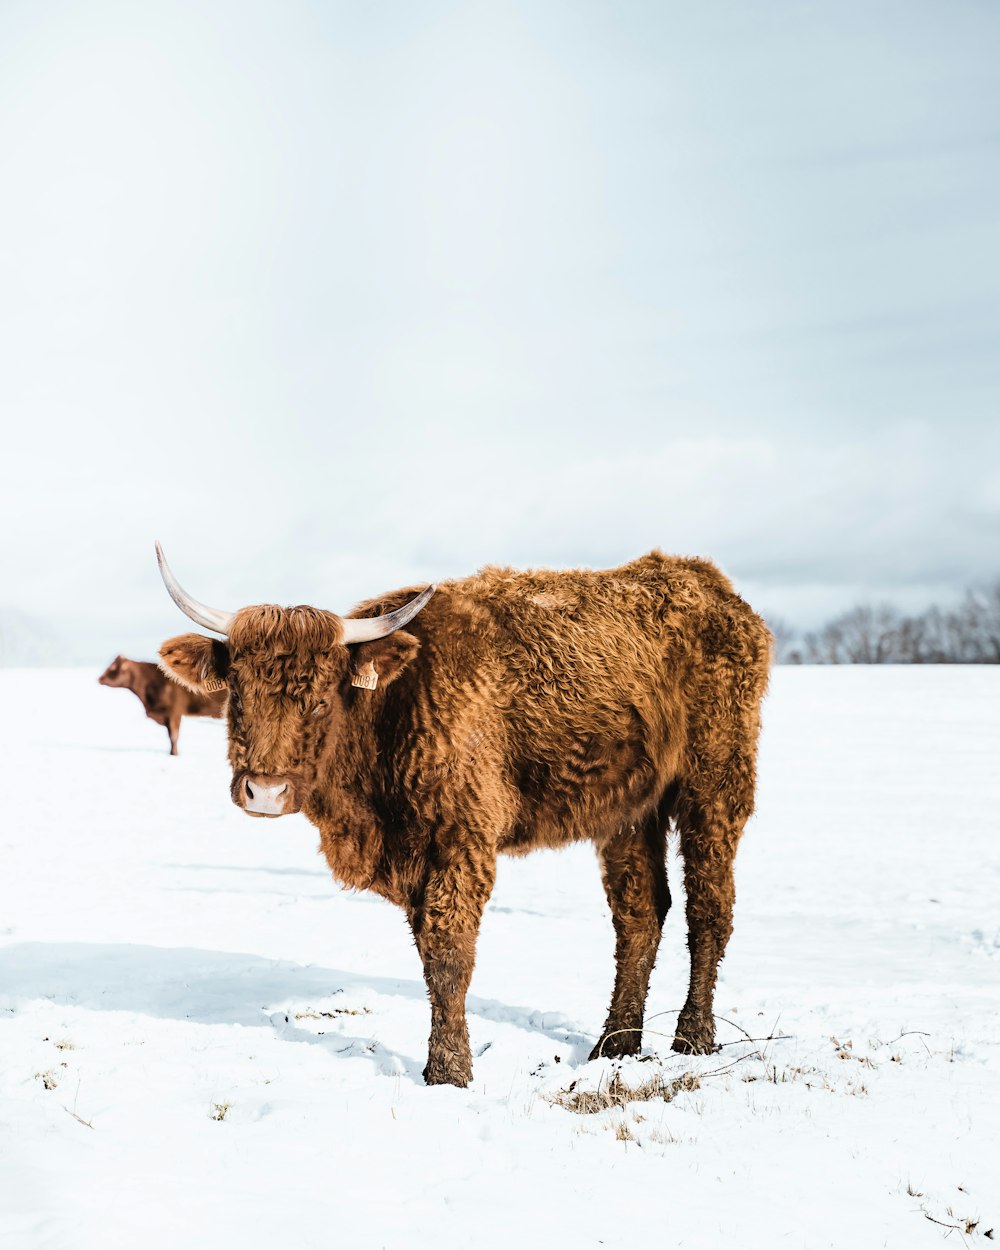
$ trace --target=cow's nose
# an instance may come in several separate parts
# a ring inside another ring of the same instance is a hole
[[[246,811],[264,815],[284,815],[288,794],[287,782],[269,782],[265,779],[255,777],[244,779],[243,785],[244,795],[244,806]]]

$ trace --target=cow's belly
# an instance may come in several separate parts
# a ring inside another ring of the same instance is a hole
[[[516,821],[498,847],[505,854],[523,854],[540,847],[554,847],[581,840],[603,841],[628,825],[640,822],[655,806],[674,774],[665,760],[657,767],[640,744],[626,738],[578,743],[560,758],[536,759],[521,766],[517,780],[520,802]]]

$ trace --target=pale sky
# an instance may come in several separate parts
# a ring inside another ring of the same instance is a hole
[[[0,618],[67,640],[80,661],[152,655],[161,639],[186,628],[155,572],[154,537],[194,596],[228,610],[258,601],[309,602],[337,611],[393,585],[464,575],[485,563],[607,566],[654,547],[715,558],[757,608],[806,628],[864,598],[920,608],[1000,570],[1000,8],[986,0],[717,3],[286,3],[0,3]]]

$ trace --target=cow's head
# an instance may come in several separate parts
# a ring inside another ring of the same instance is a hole
[[[372,618],[348,618],[308,606],[284,608],[263,604],[228,614],[193,601],[176,581],[157,542],[157,554],[163,579],[175,603],[195,622],[224,636],[224,641],[194,633],[171,638],[159,650],[163,669],[197,694],[228,689],[229,755],[233,770],[232,801],[252,816],[276,816],[297,812],[307,800],[331,752],[350,749],[349,720],[367,689],[380,689],[392,682],[419,650],[418,639],[401,630],[426,604],[435,590],[431,586],[397,610]]]
[[[99,684],[112,687],[123,687],[129,685],[132,673],[132,662],[120,655],[111,662],[103,673],[98,679]]]

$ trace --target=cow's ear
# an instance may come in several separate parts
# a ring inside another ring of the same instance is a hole
[[[169,676],[196,693],[206,693],[218,688],[218,684],[226,680],[229,664],[229,653],[225,643],[202,635],[191,633],[169,639],[161,647],[159,651],[161,669]]]
[[[415,656],[420,646],[418,639],[400,629],[384,638],[351,646],[351,670],[352,684],[368,688],[386,686],[395,679]],[[377,683],[371,679],[377,676]]]

